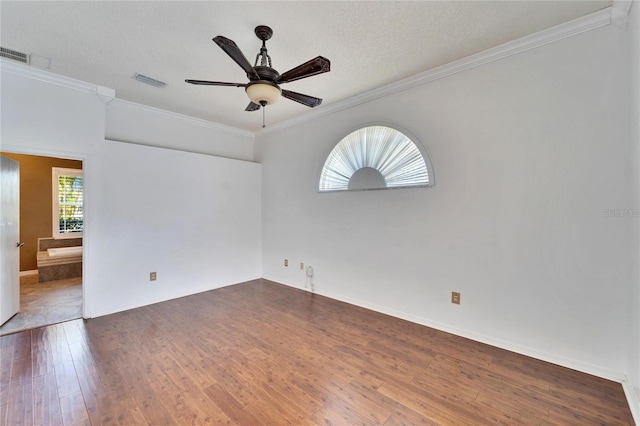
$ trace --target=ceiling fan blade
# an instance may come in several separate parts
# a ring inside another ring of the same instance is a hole
[[[312,108],[318,106],[322,103],[322,99],[307,95],[287,90],[282,90],[282,96]]]
[[[292,69],[283,73],[275,82],[282,83],[290,82],[330,71],[330,61],[322,56],[319,56]]]
[[[229,56],[250,76],[256,79],[260,79],[260,77],[234,41],[231,40],[222,36],[217,36],[212,40]]]
[[[244,110],[249,112],[252,111],[256,111],[260,109],[262,107],[258,104],[256,104],[252,102],[250,102],[246,109]]]
[[[196,80],[186,79],[185,82],[188,83],[196,85],[202,85],[223,86],[245,87],[247,86],[247,84],[241,83],[236,83],[222,82],[212,81]]]

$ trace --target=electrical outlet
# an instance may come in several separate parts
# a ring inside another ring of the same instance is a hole
[[[288,259],[284,259],[284,266],[287,267],[288,267]]]
[[[149,279],[151,281],[155,281],[157,278],[157,273],[155,272],[150,272]]]
[[[304,263],[302,262],[300,262],[300,270],[304,270]]]
[[[460,302],[461,296],[459,292],[452,292],[451,295],[451,303],[460,305]]]

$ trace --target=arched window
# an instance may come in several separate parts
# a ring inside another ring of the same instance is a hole
[[[344,137],[333,149],[326,160],[320,176],[319,187],[319,192],[397,188],[423,186],[433,186],[433,177],[430,163],[427,155],[418,145],[402,132],[390,127],[378,125],[361,128]]]

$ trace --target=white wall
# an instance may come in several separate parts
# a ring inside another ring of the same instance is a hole
[[[252,133],[194,118],[116,99],[107,106],[106,113],[106,139],[177,149],[184,151],[208,154],[222,157],[253,161],[254,157],[254,145]]]
[[[261,277],[260,204],[260,164],[131,144],[106,141],[96,153],[100,161],[92,162],[100,179],[91,183],[92,192],[100,196],[90,204],[100,217],[92,222],[91,239],[98,242],[93,251],[94,290],[85,302],[96,307],[95,314],[103,314],[208,290]],[[157,272],[159,279],[151,284],[148,276],[151,271]]]
[[[631,106],[629,115],[631,127],[632,158],[635,173],[632,178],[634,185],[630,198],[636,206],[640,204],[640,80],[640,34],[640,2],[636,1],[632,6],[629,23],[630,45]],[[639,412],[640,410],[640,272],[638,268],[638,259],[640,259],[639,239],[635,240],[630,250],[636,258],[634,273],[636,285],[630,293],[631,313],[631,323],[632,327],[629,338],[630,343],[629,358],[631,362],[629,373],[630,379],[634,389]],[[637,237],[640,233],[640,227],[636,221],[634,233]]]
[[[633,178],[628,131],[628,33],[614,26],[607,26],[435,81],[424,85],[257,138],[257,158],[263,163],[263,275],[267,278],[302,288],[306,279],[297,262],[314,266],[317,292],[583,370],[620,380],[630,368],[628,345],[631,328],[629,293],[638,285],[632,266],[638,259],[628,249],[637,239],[634,217],[607,217],[606,210],[640,207],[628,204]],[[403,127],[419,138],[432,158],[436,184],[433,188],[320,194],[316,192],[320,168],[333,145],[357,126],[382,120]],[[450,303],[451,290],[461,292],[461,306]],[[293,267],[283,267],[285,257]]]
[[[72,156],[80,158],[87,153],[91,152],[104,137],[104,104],[96,95],[89,92],[91,86],[85,85],[85,90],[74,90],[36,78],[28,78],[21,75],[23,67],[13,65],[10,61],[3,59],[0,63],[2,67],[0,86],[1,140],[2,146],[18,146],[26,150],[37,151],[58,152],[62,156]]]
[[[260,182],[260,164],[165,149],[105,140],[105,106],[90,85],[28,69],[22,74],[21,67],[3,62],[1,78],[1,150],[39,155],[50,155],[82,159],[85,179],[84,311],[87,318],[261,277]],[[221,149],[228,150],[229,135],[223,130],[209,131],[210,144],[215,147],[218,139],[223,141]],[[167,132],[175,134],[184,130],[187,124],[181,123],[178,130],[165,126]],[[158,281],[150,283],[148,274],[152,271],[158,272]],[[201,130],[184,131],[186,139]],[[252,144],[248,136],[242,143],[245,147]]]

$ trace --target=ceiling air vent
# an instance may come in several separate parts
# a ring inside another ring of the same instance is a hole
[[[30,54],[25,53],[10,49],[4,47],[0,47],[0,57],[2,57],[28,64],[30,63]]]
[[[134,79],[140,82],[156,87],[161,88],[167,85],[165,84],[167,83],[152,78],[138,73],[134,74]]]

